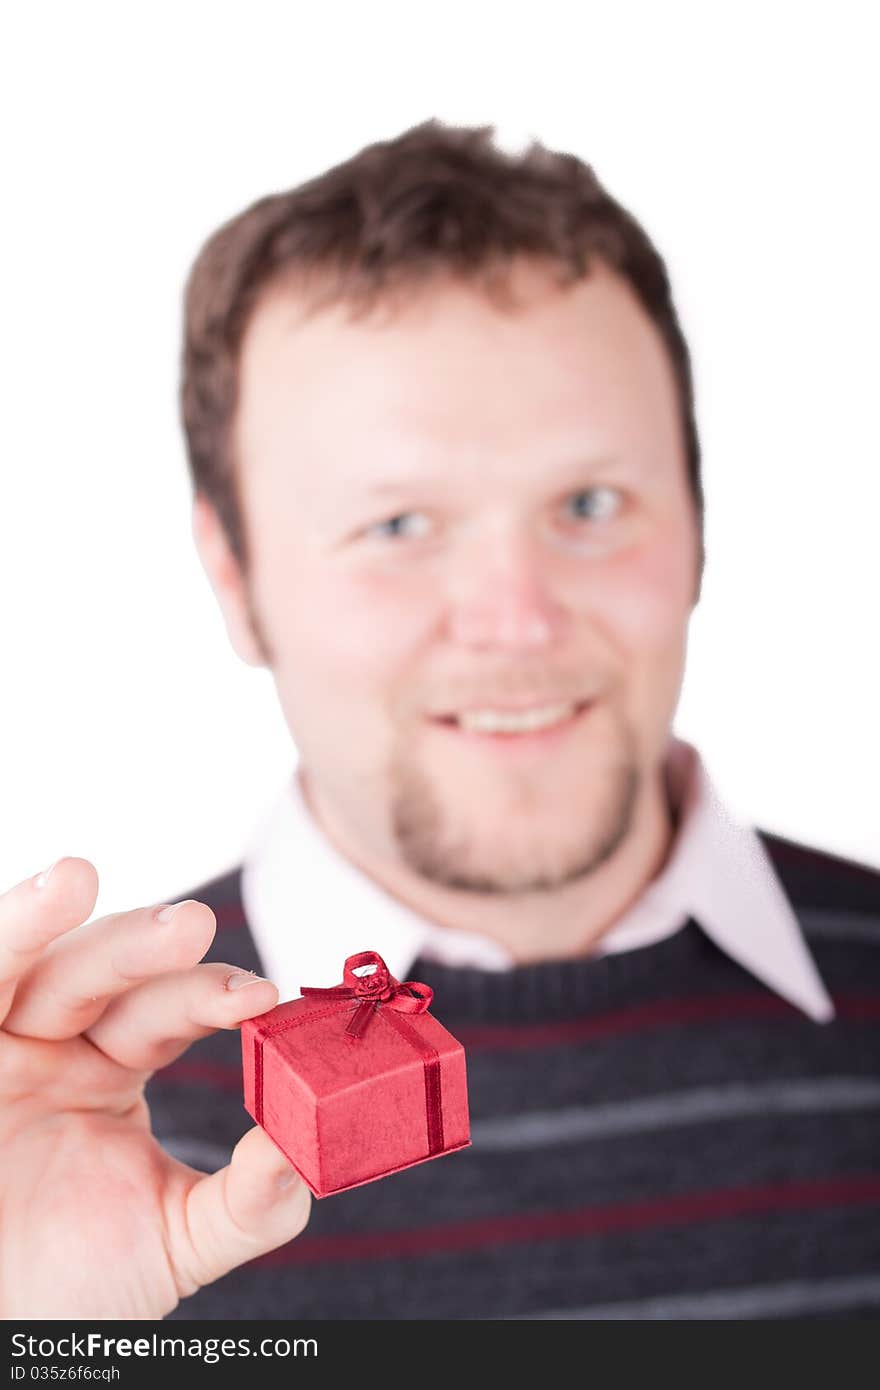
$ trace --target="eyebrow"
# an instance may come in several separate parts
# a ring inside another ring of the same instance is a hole
[[[557,465],[547,464],[542,476],[548,480],[553,478],[558,486],[576,482],[596,473],[611,473],[619,471],[624,461],[618,455],[605,454],[578,458],[570,458]],[[412,471],[397,478],[390,477],[376,480],[365,487],[360,497],[367,499],[395,496],[416,489],[433,489],[448,480],[441,474],[420,474]]]

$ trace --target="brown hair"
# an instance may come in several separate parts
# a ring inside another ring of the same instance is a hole
[[[494,127],[452,127],[432,118],[392,139],[376,143],[292,190],[264,197],[220,227],[205,243],[192,267],[185,289],[181,405],[192,483],[215,507],[243,573],[248,574],[249,557],[232,445],[239,349],[251,314],[267,289],[288,278],[305,297],[304,309],[311,313],[329,304],[349,304],[353,318],[441,272],[479,282],[499,305],[507,302],[504,269],[512,257],[525,254],[557,265],[560,285],[585,277],[595,255],[626,278],[663,337],[674,369],[683,425],[688,477],[699,525],[698,593],[703,571],[703,500],[689,352],[677,318],[664,262],[635,218],[607,194],[590,167],[571,154],[551,151],[535,140],[522,153],[508,154],[493,143]]]

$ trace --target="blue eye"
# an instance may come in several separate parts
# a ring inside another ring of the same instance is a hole
[[[589,499],[586,506],[578,505],[575,509],[575,515],[577,520],[603,520],[614,511],[619,504],[620,493],[617,489],[606,486],[600,486],[581,490],[573,494],[570,501],[581,502],[585,499]]]
[[[366,534],[392,538],[422,534],[418,529],[408,528],[403,524],[411,519],[427,521],[423,513],[407,512],[393,515],[366,528]]]

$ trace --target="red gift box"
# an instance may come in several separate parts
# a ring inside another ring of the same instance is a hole
[[[330,988],[302,987],[302,996],[241,1024],[245,1108],[273,1139],[317,1198],[354,1187],[470,1145],[464,1047],[428,1012],[434,994],[429,985],[395,980],[378,954],[367,950],[346,959],[343,984]],[[363,966],[374,966],[370,974],[354,974]]]

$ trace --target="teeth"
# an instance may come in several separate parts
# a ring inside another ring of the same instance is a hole
[[[468,731],[493,733],[498,732],[527,732],[552,725],[570,717],[576,708],[573,702],[529,709],[524,711],[509,711],[481,710],[467,711],[456,717],[456,721],[462,729]]]

